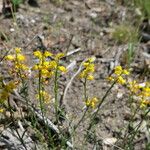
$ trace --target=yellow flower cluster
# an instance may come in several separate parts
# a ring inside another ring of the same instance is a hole
[[[40,90],[40,93],[36,95],[38,96],[36,96],[39,101],[41,95],[41,98],[45,104],[48,104],[49,103],[51,98],[50,94],[49,94],[44,90]]]
[[[114,73],[109,77],[108,78],[109,81],[117,81],[115,82],[119,83],[123,85],[126,84],[127,80],[126,82],[125,76],[130,74],[128,70],[124,69],[120,66],[116,66],[114,69]]]
[[[12,81],[8,82],[5,86],[4,84],[1,88],[0,86],[0,104],[1,104],[6,100],[7,100],[11,92],[16,88],[19,83],[18,81]]]
[[[82,78],[89,80],[93,80],[94,78],[93,74],[95,70],[95,64],[94,66],[95,57],[91,57],[93,58],[89,58],[86,62],[83,63],[84,69],[83,70],[79,75],[79,76],[82,80]]]
[[[139,93],[139,95],[138,95],[140,99],[141,105],[140,103],[141,108],[148,106],[150,106],[150,83],[145,83],[145,86],[141,88],[140,87],[141,91]]]
[[[134,80],[130,82],[128,82],[128,86],[129,90],[133,93],[131,94],[137,94],[140,89],[141,85],[140,87],[140,84],[139,84]]]
[[[132,94],[133,94],[137,97],[139,98],[140,102],[141,109],[142,108],[148,106],[150,106],[150,83],[146,82],[147,83],[138,84],[135,80],[131,82],[130,81],[128,87]]]
[[[135,80],[128,82],[125,78],[126,75],[129,75],[129,71],[125,69],[121,69],[123,68],[120,66],[116,66],[114,70],[114,73],[109,77],[108,78],[109,81],[116,81],[116,82],[126,86],[129,90],[130,94],[136,96],[140,101],[140,106],[143,107],[150,106],[150,83],[147,82],[142,84],[137,83]]]
[[[49,60],[46,58],[53,56],[53,54],[47,51],[46,51],[43,53],[38,50],[33,53],[35,57],[36,57],[40,60],[39,61],[38,63],[34,65],[32,69],[35,70],[41,71],[40,72],[42,77],[45,78],[50,78],[53,74],[54,76],[54,71],[57,69],[62,72],[67,72],[67,70],[64,66],[60,65],[59,61],[63,56],[64,58],[64,54],[62,53],[55,54],[57,55],[54,58],[54,60]]]
[[[10,69],[10,74],[16,75],[17,76],[21,76],[19,77],[23,78],[27,77],[29,68],[25,65],[25,61],[26,59],[24,55],[22,54],[21,53],[21,48],[15,48],[15,54],[9,55],[6,56],[5,59],[10,62],[11,62],[12,65]]]
[[[98,103],[98,99],[95,97],[94,97],[91,99],[86,100],[86,106],[89,107],[93,108],[94,109],[95,108],[97,103]]]

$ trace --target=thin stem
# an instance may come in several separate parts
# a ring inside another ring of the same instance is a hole
[[[135,137],[138,132],[139,128],[140,128],[142,123],[147,115],[150,111],[150,108],[144,115],[142,119],[138,125],[134,127],[133,132],[131,135],[131,136],[128,141],[130,142],[127,146],[128,148],[131,144],[132,146],[132,143]]]
[[[13,6],[10,7],[13,19],[13,20],[16,25],[17,29],[18,29],[18,27],[16,17],[16,13],[15,15],[16,10],[16,6],[15,4],[13,8]],[[14,9],[14,10],[13,11],[13,9]]]
[[[87,92],[87,80],[86,77],[83,83],[83,86],[84,90],[83,88],[84,92],[84,97],[85,103],[88,99]],[[75,131],[78,127],[82,121],[84,119],[89,108],[90,107],[87,107],[83,114],[81,118],[78,122],[76,126],[74,127],[73,132],[75,132]]]
[[[53,142],[51,138],[51,134],[49,128],[48,127],[48,123],[46,119],[45,121],[44,112],[44,105],[43,107],[44,101],[44,96],[42,91],[41,93],[41,89],[43,92],[43,88],[45,88],[41,86],[43,86],[42,81],[41,73],[39,70],[39,98],[40,104],[41,114],[44,121],[44,123],[46,126],[47,131],[48,135],[48,139],[50,139],[47,141],[53,144]],[[46,133],[45,136],[46,138]]]
[[[55,102],[55,113],[56,117],[56,121],[57,123],[59,119],[58,116],[58,62],[56,68],[55,73],[54,86]]]
[[[88,99],[87,92],[87,80],[86,77],[83,83],[84,89],[84,97],[85,103]]]
[[[94,123],[94,121],[99,111],[101,106],[105,100],[108,94],[116,83],[118,79],[116,79],[112,84],[108,90],[106,92],[102,99],[98,105],[96,112],[93,114],[93,117],[91,117],[91,122],[88,129],[90,130]]]
[[[137,111],[138,111],[140,106],[136,108],[133,114],[131,119],[130,120],[128,124],[128,128],[130,126],[133,121],[134,118],[137,113]],[[126,141],[130,135],[130,132],[127,136],[127,133],[124,138],[124,141]]]
[[[39,82],[38,93],[39,97],[40,107],[42,115],[43,121],[44,119],[44,114],[43,101],[43,95],[41,91],[42,89],[41,81],[42,79],[41,75],[41,71],[39,71]]]
[[[75,131],[78,127],[86,115],[87,112],[89,107],[87,107],[85,111],[84,112],[84,113],[81,118],[78,122],[76,126],[75,126],[73,130],[75,133]]]

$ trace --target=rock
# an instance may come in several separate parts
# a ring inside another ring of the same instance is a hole
[[[16,30],[14,28],[10,28],[10,31],[13,32]]]
[[[23,20],[25,20],[25,17],[21,14],[16,14],[16,19]]]
[[[150,34],[143,32],[141,34],[141,41],[146,43],[146,42],[150,41]]]
[[[31,23],[35,24],[33,23],[35,23],[37,22],[33,19],[32,18]]]
[[[88,16],[94,19],[95,18],[98,16],[96,12],[92,12],[88,14]]]
[[[18,150],[16,149],[21,150],[25,150],[25,149],[19,139],[17,134],[15,130],[10,130],[12,129],[8,128],[7,129],[3,131],[1,136],[0,139],[0,147],[2,146],[10,150]],[[25,144],[28,150],[32,150],[33,147],[34,149],[34,145],[31,139],[31,138],[26,135],[25,135],[23,139],[24,139],[24,143],[28,143],[29,144]],[[20,136],[22,136],[23,132],[22,134],[20,130],[19,132]]]
[[[124,120],[130,120],[132,116],[132,115],[129,109],[125,109],[124,116]]]
[[[116,143],[117,139],[115,138],[105,138],[103,141],[104,144],[108,145],[112,145]]]
[[[123,97],[123,93],[119,92],[117,94],[117,98],[120,99]]]

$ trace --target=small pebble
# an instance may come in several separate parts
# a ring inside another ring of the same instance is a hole
[[[31,23],[35,24],[33,23],[37,22],[33,19],[31,21]]]
[[[16,30],[14,28],[10,28],[10,31],[13,32]]]

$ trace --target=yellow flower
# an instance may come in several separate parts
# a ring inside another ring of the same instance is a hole
[[[16,71],[15,69],[15,72],[21,72],[19,73],[24,74],[24,71],[26,71],[30,69],[24,64],[16,63],[14,67],[15,67]]]
[[[129,71],[125,70],[127,69],[122,69],[122,67],[121,66],[117,66],[114,68],[114,72],[109,78],[108,76],[107,80],[112,81],[116,81],[121,84],[123,85],[127,82],[126,81],[124,78],[125,75],[129,75]]]
[[[35,57],[39,58],[40,60],[42,57],[42,53],[38,50],[33,53]]]
[[[85,67],[87,67],[89,64],[89,62],[84,62],[83,65]]]
[[[24,61],[25,60],[25,56],[21,54],[17,54],[16,58],[18,62],[19,61],[20,63],[20,61]]]
[[[6,84],[0,92],[0,103],[2,103],[6,100],[8,99],[10,93],[17,87],[18,83],[19,82],[14,81],[10,81],[10,82]]]
[[[49,64],[49,69],[53,69],[57,67],[57,62],[55,61],[50,61]]]
[[[39,64],[38,66],[37,64],[33,66],[32,69],[33,70],[38,70],[39,68]]]
[[[144,86],[146,87],[141,88],[141,92],[140,92],[139,96],[146,98],[150,97],[150,87]]]
[[[114,70],[114,73],[117,75],[121,75],[123,70],[122,71],[122,67],[120,66],[116,66]]]
[[[26,59],[24,55],[22,54],[21,53],[21,48],[15,48],[15,54],[13,55],[8,55],[6,56],[6,60],[10,60],[11,62],[12,67],[9,69],[9,74],[14,75],[12,76],[18,77],[19,75],[19,79],[21,77],[27,77],[27,73],[26,71],[30,69],[24,64],[25,59]]]
[[[95,70],[94,64],[89,64],[86,68],[85,70],[88,72],[89,72],[93,73]]]
[[[66,67],[62,66],[58,66],[58,70],[60,70],[62,72],[66,73],[67,71]]]
[[[91,63],[93,63],[96,59],[95,55],[94,57],[89,58],[88,61]]]
[[[85,74],[83,70],[79,75],[79,78],[85,78]]]
[[[137,85],[137,83],[134,79],[131,83],[130,81],[128,86],[130,90],[130,91],[136,94],[139,90],[140,88],[138,83]]]
[[[140,106],[140,108],[145,108],[147,106],[144,101],[141,101]]]
[[[49,103],[50,101],[51,96],[44,90],[41,90],[40,92],[41,98],[42,99],[44,103]],[[39,99],[40,97],[38,93],[37,95],[37,99]]]
[[[150,105],[150,100],[146,100],[142,99],[141,101],[140,108],[144,108]]]
[[[54,74],[54,72],[53,71],[49,71],[48,76],[48,78],[52,77]]]
[[[85,67],[86,67],[91,64],[93,64],[93,62],[94,62],[96,58],[94,57],[89,58],[86,62],[83,63],[84,68]]]
[[[123,85],[124,84],[126,83],[126,80],[122,78],[124,77],[120,76],[119,75],[117,82]]]
[[[146,96],[150,96],[150,87],[146,87],[144,88],[143,89],[143,93],[144,91]]]
[[[45,77],[48,77],[49,71],[46,69],[42,69],[41,71],[41,75]]]
[[[44,52],[44,57],[48,57],[52,56],[52,53],[51,53],[47,51]]]
[[[128,70],[124,69],[122,73],[122,74],[127,75],[131,74],[130,73]]]
[[[15,60],[15,59],[14,55],[8,55],[4,58],[7,60],[11,61]]]
[[[43,64],[42,64],[45,69],[48,69],[49,67],[49,62],[48,61],[44,61]]]
[[[94,80],[94,76],[92,75],[88,75],[87,78],[87,80]]]
[[[65,54],[63,53],[58,53],[57,55],[56,53],[55,59],[58,60],[65,56]]]
[[[6,90],[9,92],[10,92],[17,87],[17,86],[16,82],[12,81],[11,81],[5,85],[4,88]]]
[[[9,96],[9,92],[4,89],[4,90],[1,91],[0,96],[0,103],[2,103],[6,100],[7,100]]]
[[[106,80],[110,81],[114,81],[115,79],[111,76],[106,78],[108,79]]]
[[[21,52],[21,48],[15,48],[16,53],[20,53]]]
[[[94,109],[95,108],[98,101],[98,100],[95,96],[94,98],[86,100],[86,106],[89,107],[93,108]]]
[[[114,70],[114,74],[118,75],[122,75],[120,74],[125,75],[129,75],[130,73],[128,70],[124,69],[123,70],[121,66],[116,66]]]
[[[21,64],[20,66],[21,70],[29,70],[29,67],[24,64]]]
[[[95,71],[95,66],[92,62],[96,59],[93,58],[88,59],[86,62],[83,63],[84,69],[83,70],[79,75],[80,78],[84,78],[88,80],[93,80],[94,78],[95,77],[91,74]]]

